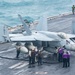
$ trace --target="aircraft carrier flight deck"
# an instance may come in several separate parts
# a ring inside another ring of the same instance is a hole
[[[43,63],[43,64],[42,66],[38,66],[37,63],[36,63],[34,68],[28,68],[28,61],[23,60],[23,57],[21,53],[20,55],[20,59],[15,59],[16,53],[16,49],[15,51],[16,47],[15,49],[14,44],[11,45],[11,43],[2,43],[4,44],[0,44],[0,75],[75,75],[75,52],[72,52],[71,50],[71,58],[70,63],[71,61],[71,66],[68,68],[62,68],[62,63],[52,63],[54,64],[48,63]],[[71,15],[63,15],[63,16],[52,19],[49,19],[48,22],[48,27],[49,29],[47,30],[54,32],[59,32],[72,33],[72,20],[74,19],[75,15],[69,14]]]

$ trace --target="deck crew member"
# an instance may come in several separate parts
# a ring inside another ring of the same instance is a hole
[[[58,57],[58,51],[59,47],[55,47],[56,50],[54,54],[54,59],[57,59]]]
[[[71,66],[70,65],[70,53],[71,52],[67,51],[67,67]]]
[[[16,50],[17,54],[16,52],[16,58],[19,58],[20,50],[21,43],[19,42],[17,42],[16,45]]]
[[[58,61],[61,62],[62,62],[63,59],[62,58],[64,48],[63,50],[63,48],[59,48],[58,51]]]
[[[41,65],[42,65],[42,56],[41,51],[38,51],[38,57],[37,55],[38,61],[38,66]]]
[[[66,67],[67,67],[67,51],[64,51],[62,58],[63,56],[63,68]]]
[[[32,67],[35,67],[35,57],[36,53],[34,48],[31,52],[31,57],[32,63]]]
[[[73,4],[72,8],[72,12],[74,16],[74,10],[75,8]]]
[[[32,63],[31,56],[31,50],[29,50],[29,68],[30,68]]]

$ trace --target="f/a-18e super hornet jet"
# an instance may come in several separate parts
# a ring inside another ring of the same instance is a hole
[[[51,32],[47,30],[47,25],[44,25],[46,23],[42,23],[44,24],[41,26],[40,25],[36,26],[39,27],[37,28],[41,30],[30,30],[28,26],[26,24],[21,16],[22,15],[18,15],[25,29],[25,30],[26,31],[21,34],[9,34],[9,37],[11,41],[16,42],[33,42],[34,46],[35,45],[34,42],[36,42],[43,47],[52,47],[50,46],[55,47],[63,47],[63,45],[66,49],[75,51],[75,43],[73,39],[71,38],[75,38],[75,35],[73,34],[68,34],[61,32]],[[42,22],[46,22],[45,21],[44,18]]]

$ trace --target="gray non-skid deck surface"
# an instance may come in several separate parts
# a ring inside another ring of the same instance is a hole
[[[62,63],[53,64],[49,64],[45,63],[41,66],[38,66],[36,62],[36,64],[34,68],[28,68],[28,61],[18,60],[14,60],[8,59],[0,58],[0,75],[72,75],[70,74],[75,75],[74,72],[75,74],[75,57],[75,53],[72,53],[73,56],[74,54],[74,56],[71,57],[71,66],[68,68],[62,68]],[[3,52],[1,49],[0,54],[0,56],[5,56],[11,58],[11,57],[14,58],[15,56],[15,49],[11,51],[9,47],[6,51],[4,48]],[[8,44],[9,45],[6,44],[5,48],[8,48],[6,46],[10,45]],[[10,47],[12,47],[11,44]]]
[[[37,63],[34,68],[28,68],[28,61],[18,60],[14,60],[8,59],[0,58],[0,75],[75,75],[75,51],[74,53],[72,52],[73,57],[72,55],[71,60],[71,66],[68,68],[62,68],[62,64],[61,63],[57,64],[49,64],[45,63],[41,66],[37,66]],[[69,16],[59,17],[61,18],[56,18],[52,20],[48,21],[48,27],[50,31],[55,31],[53,32],[57,31],[56,32],[62,31],[61,32],[71,33],[71,30],[72,18],[75,17],[75,15],[67,15]],[[12,44],[0,44],[0,56],[14,57],[12,58],[14,58],[16,54],[15,48],[12,46],[10,45]]]
[[[72,33],[72,20],[75,16],[75,15],[64,15],[66,16],[59,17],[52,20],[49,20],[48,23],[48,27],[49,29],[47,30],[54,32],[59,32]]]

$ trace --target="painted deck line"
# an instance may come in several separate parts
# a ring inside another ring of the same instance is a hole
[[[15,50],[17,48],[13,48],[9,49],[5,51],[0,51],[0,53],[3,53]]]
[[[23,67],[27,65],[28,65],[28,63],[24,61],[22,61],[9,67],[11,69],[18,69]]]
[[[17,69],[22,68],[28,65],[28,63],[24,62],[23,64],[15,68]]]

